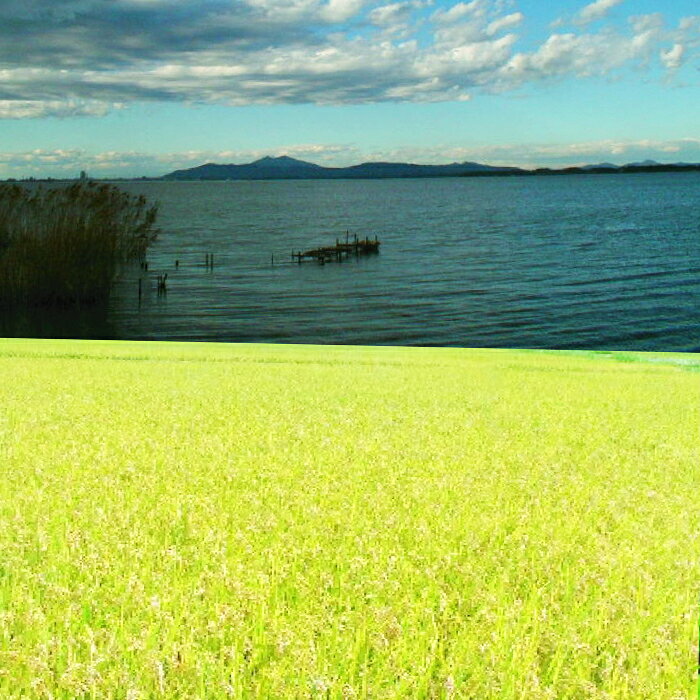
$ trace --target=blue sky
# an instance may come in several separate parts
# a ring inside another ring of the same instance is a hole
[[[560,166],[606,161],[622,163],[650,158],[664,162],[700,162],[700,6],[696,0],[563,0],[557,3],[540,0],[397,0],[22,0],[0,0],[0,177],[73,176],[83,169],[96,177],[156,175],[206,162],[248,162],[264,155],[286,154],[327,165],[346,165],[367,160],[396,160],[430,163],[472,160],[494,164]]]

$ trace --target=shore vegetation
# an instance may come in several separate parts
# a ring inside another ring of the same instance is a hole
[[[0,184],[0,302],[7,304],[62,305],[93,303],[107,298],[122,264],[130,260],[143,257],[148,246],[156,237],[157,206],[148,203],[144,197],[131,195],[113,185],[88,182],[49,187],[13,184]]]

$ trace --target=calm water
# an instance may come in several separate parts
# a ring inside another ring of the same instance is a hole
[[[700,174],[696,173],[473,179],[183,183],[131,183],[120,186],[161,202],[161,236],[149,254],[149,278],[139,307],[136,269],[121,281],[107,310],[5,320],[4,335],[219,341],[612,349],[700,351]],[[381,254],[332,264],[290,264],[290,251],[334,242],[346,232],[380,237]],[[168,295],[157,296],[155,275],[168,272]],[[204,268],[205,253],[214,253],[214,270]]]

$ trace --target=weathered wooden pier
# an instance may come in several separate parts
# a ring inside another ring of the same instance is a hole
[[[356,234],[351,241],[349,234],[346,234],[346,239],[344,243],[337,239],[335,245],[316,248],[305,251],[292,251],[291,255],[292,261],[300,264],[305,261],[314,261],[320,264],[324,264],[327,262],[340,262],[351,256],[357,257],[361,255],[373,254],[379,251],[380,242],[376,236],[373,240],[367,237],[363,239],[359,239]]]

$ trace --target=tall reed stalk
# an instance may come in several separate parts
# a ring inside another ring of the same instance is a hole
[[[144,196],[131,195],[112,185],[80,182],[66,187],[32,189],[18,185],[0,184],[0,302],[47,305],[58,305],[95,302],[107,298],[122,263],[145,255],[148,245],[158,236],[156,227],[157,206],[148,203]]]

